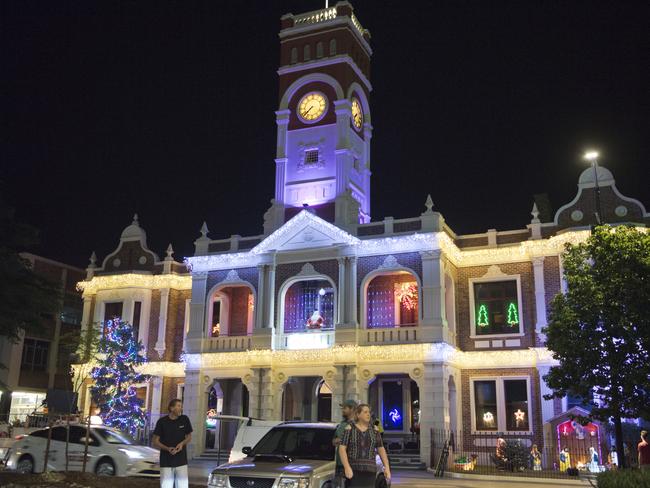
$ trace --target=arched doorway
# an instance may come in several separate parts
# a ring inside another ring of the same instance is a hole
[[[316,393],[317,399],[317,420],[320,422],[332,422],[332,391],[325,381],[321,380],[318,384]]]
[[[206,337],[230,336],[243,336],[252,334],[254,323],[254,312],[255,300],[252,288],[243,284],[217,287],[211,291],[208,301],[206,318],[207,322]]]
[[[331,421],[332,415],[332,392],[321,376],[293,376],[288,379],[283,388],[282,399],[282,417],[284,421],[297,420],[308,422],[325,421]]]
[[[419,311],[420,293],[418,281],[414,274],[408,271],[398,270],[379,274],[371,278],[366,284],[364,294],[364,315],[366,327],[370,329],[416,326],[419,322]]]

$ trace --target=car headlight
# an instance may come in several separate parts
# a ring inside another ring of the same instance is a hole
[[[309,488],[309,478],[305,477],[300,477],[298,478],[281,478],[279,484],[279,488]]]
[[[208,485],[212,487],[219,488],[227,488],[228,485],[227,480],[227,475],[219,473],[211,473],[208,480]]]
[[[130,459],[143,459],[145,456],[140,452],[136,450],[125,448],[121,448],[120,451],[121,451],[127,455]]]

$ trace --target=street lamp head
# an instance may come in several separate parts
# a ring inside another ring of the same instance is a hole
[[[599,153],[596,151],[587,151],[584,155],[584,159],[591,162],[595,160],[599,157]]]

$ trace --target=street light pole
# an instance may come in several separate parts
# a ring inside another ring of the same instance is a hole
[[[603,223],[601,220],[602,218],[602,213],[600,197],[600,191],[598,179],[598,173],[597,169],[598,165],[597,160],[600,154],[596,151],[589,151],[585,153],[584,158],[589,161],[593,169],[594,174],[595,192],[595,196],[596,210],[595,214],[597,223],[599,225]]]

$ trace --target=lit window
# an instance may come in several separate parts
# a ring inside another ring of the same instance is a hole
[[[287,289],[284,300],[284,333],[301,332],[309,330],[333,329],[334,325],[334,290],[329,282],[325,280],[307,280],[294,283]]]
[[[476,335],[520,333],[520,307],[516,280],[493,282],[473,282],[474,310],[474,328]]]
[[[311,164],[315,164],[319,162],[319,152],[316,148],[316,150],[309,150],[305,151],[305,164],[307,165]]]
[[[498,415],[497,406],[497,402],[496,381],[474,381],[475,414],[476,430],[496,431]]]
[[[528,399],[527,394],[527,381],[524,379],[517,379],[515,380],[504,380],[504,393],[506,417],[506,430],[511,431],[529,431]]]
[[[471,380],[472,387],[472,404],[473,420],[472,431],[526,432],[530,431],[529,387],[528,378],[521,378],[503,377],[487,379],[479,378]]]
[[[378,276],[372,279],[368,285],[367,290],[367,328],[381,328],[418,325],[418,286],[412,275],[406,272],[397,272],[391,274]]]

